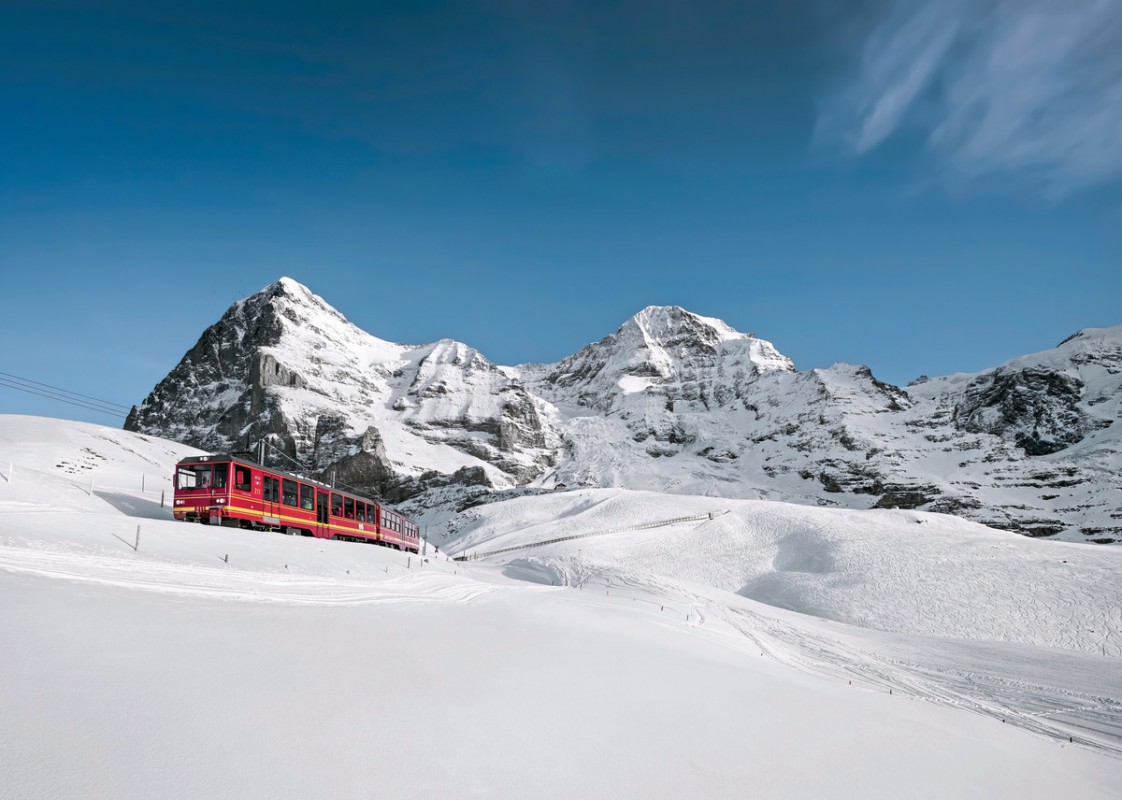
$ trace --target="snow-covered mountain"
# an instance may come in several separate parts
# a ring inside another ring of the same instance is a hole
[[[648,307],[624,323],[618,331],[555,364],[500,367],[466,344],[448,340],[417,346],[389,343],[361,331],[305,287],[286,277],[230,308],[130,416],[125,426],[215,451],[250,450],[265,436],[297,463],[393,500],[461,505],[490,490],[600,486],[744,498],[765,498],[848,508],[916,508],[954,513],[997,527],[1079,541],[1122,541],[1122,426],[1113,424],[1122,414],[1122,327],[1081,331],[1053,350],[1019,358],[989,371],[927,379],[902,389],[877,380],[867,367],[844,364],[800,373],[771,343],[676,307]]]
[[[423,476],[431,483],[453,473],[459,483],[508,487],[529,481],[550,464],[560,442],[549,438],[538,413],[543,404],[528,393],[516,375],[497,367],[470,346],[449,340],[418,346],[391,343],[362,332],[319,297],[291,279],[284,278],[231,307],[128,418],[125,429],[153,432],[212,451],[250,450],[264,437],[294,460],[315,470],[336,471],[338,480],[387,495]]]

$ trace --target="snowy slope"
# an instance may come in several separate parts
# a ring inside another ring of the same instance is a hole
[[[265,437],[312,472],[335,471],[341,480],[397,502],[415,498],[415,507],[462,507],[483,491],[566,486],[613,487],[737,498],[759,498],[843,508],[916,508],[944,512],[1033,536],[1100,542],[1122,541],[1122,405],[1122,326],[1083,331],[1051,351],[1022,357],[987,372],[926,380],[903,389],[878,380],[866,366],[844,364],[801,372],[768,341],[677,307],[648,307],[624,323],[616,332],[553,365],[497,366],[467,344],[446,340],[422,346],[391,344],[359,330],[308,289],[286,277],[232,307],[130,417],[125,427],[177,439],[212,451],[253,448]]]
[[[595,538],[469,563],[411,557],[379,548],[177,523],[158,506],[160,482],[185,449],[153,438],[76,423],[0,415],[0,464],[12,463],[12,481],[0,478],[0,637],[0,778],[10,797],[307,797],[311,796],[654,797],[933,797],[1109,798],[1122,783],[1122,671],[1118,670],[1119,551],[1035,541],[945,517],[904,511],[863,512],[613,490],[563,492],[479,506],[458,517],[434,510],[429,529],[446,532],[445,546],[481,550],[566,532],[610,529],[662,517],[728,510],[710,522]],[[1083,624],[1109,628],[1097,638]]]
[[[581,550],[637,573],[697,583],[801,613],[891,632],[1020,643],[1122,657],[1122,551],[1091,549],[1074,544],[1044,543],[946,515],[900,510],[852,511],[773,502],[661,494],[613,489],[590,489],[517,499],[475,507],[431,528],[430,538],[447,538],[459,552],[477,553],[566,536],[619,529],[640,522],[710,514],[714,518],[650,531],[630,531],[527,550],[519,556],[552,560],[560,565]]]

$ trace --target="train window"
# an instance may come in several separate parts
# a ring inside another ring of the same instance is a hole
[[[240,491],[251,491],[250,480],[250,472],[247,468],[237,467],[235,469],[235,488]]]
[[[279,482],[277,478],[266,476],[263,481],[263,499],[267,502],[275,502],[279,501]]]
[[[217,488],[225,488],[226,486],[228,474],[228,464],[215,464],[213,470],[213,485]]]
[[[314,510],[314,488],[306,485],[300,485],[300,505],[303,510]]]
[[[331,496],[331,514],[334,516],[343,516],[343,500],[341,495],[333,493]]]
[[[176,481],[176,488],[181,489],[188,489],[203,488],[209,486],[211,470],[211,465],[205,465],[180,466],[177,470]]]
[[[355,514],[354,505],[355,501],[349,497],[344,498],[345,516],[348,519],[354,519]]]
[[[356,521],[366,523],[366,504],[362,502],[356,502]]]
[[[298,485],[296,481],[288,479],[283,479],[282,485],[283,491],[283,504],[295,507],[298,505]]]

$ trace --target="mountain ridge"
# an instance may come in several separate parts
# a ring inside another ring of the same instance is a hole
[[[552,364],[497,365],[472,346],[447,338],[419,346],[389,342],[360,330],[322,298],[290,278],[283,278],[232,306],[132,413],[125,426],[215,451],[249,448],[264,437],[289,458],[395,502],[464,505],[505,489],[543,491],[580,485],[775,499],[852,508],[901,507],[943,511],[1025,534],[1104,542],[1122,540],[1122,500],[1117,478],[1121,465],[1122,327],[1082,329],[1053,349],[1018,357],[989,370],[932,378],[901,388],[877,379],[867,366],[842,363],[802,372],[769,342],[677,306],[647,306],[624,322],[615,332]]]

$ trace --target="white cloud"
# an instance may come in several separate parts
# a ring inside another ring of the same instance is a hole
[[[819,119],[818,136],[860,156],[904,127],[921,129],[945,179],[955,183],[1001,174],[1026,177],[1055,195],[1122,176],[1122,1],[1105,0],[896,0],[887,14],[874,22],[864,39],[850,76],[826,101]]]

